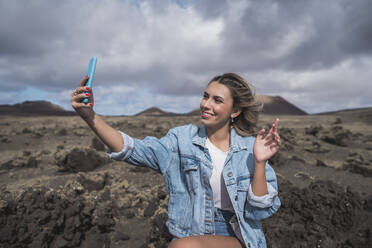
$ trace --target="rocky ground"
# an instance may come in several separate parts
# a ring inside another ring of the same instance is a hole
[[[105,147],[96,139],[94,134],[79,117],[21,117],[1,116],[0,128],[0,247],[167,247],[170,237],[165,226],[168,198],[161,175],[147,168],[135,167],[125,163],[108,159],[105,153]],[[269,247],[372,247],[372,125],[372,112],[354,112],[324,115],[292,116],[280,116],[279,131],[283,144],[281,150],[270,161],[277,174],[282,205],[277,214],[262,222]],[[112,126],[138,138],[149,136],[161,137],[172,127],[192,122],[198,124],[199,117],[140,117],[104,117]],[[268,127],[275,120],[275,116],[262,115],[258,127]]]

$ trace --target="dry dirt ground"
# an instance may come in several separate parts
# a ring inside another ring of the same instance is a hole
[[[79,117],[20,117],[2,116],[0,122],[0,247],[166,247],[170,239],[164,224],[166,219],[168,198],[161,175],[147,168],[135,167],[125,163],[108,159],[103,145],[96,139],[95,135]],[[279,131],[283,144],[280,151],[270,161],[277,174],[282,205],[277,214],[262,222],[269,247],[372,247],[372,124],[372,112],[361,113],[356,112],[334,115],[280,116]],[[191,123],[200,124],[199,117],[103,117],[113,127],[138,138],[149,136],[161,137],[172,127]],[[258,127],[269,127],[277,116],[261,115]]]

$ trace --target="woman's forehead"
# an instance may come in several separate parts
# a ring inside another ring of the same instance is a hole
[[[211,83],[210,83],[205,91],[209,94],[215,96],[219,96],[225,99],[232,98],[229,88],[226,86],[217,82],[213,82]]]

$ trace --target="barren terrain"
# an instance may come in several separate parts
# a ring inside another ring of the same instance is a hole
[[[166,218],[168,198],[161,175],[147,168],[135,167],[125,163],[108,159],[104,147],[85,123],[79,117],[47,116],[1,116],[0,125],[0,247],[166,247],[170,238],[164,225]],[[270,161],[277,174],[282,205],[277,214],[262,222],[269,247],[372,247],[372,109],[367,109],[320,115],[280,115],[279,131],[283,144],[280,151]],[[161,137],[172,127],[191,123],[200,124],[199,117],[181,116],[139,116],[135,117],[103,117],[113,127],[139,139],[149,136]],[[258,127],[268,127],[275,119],[275,115],[262,115]]]

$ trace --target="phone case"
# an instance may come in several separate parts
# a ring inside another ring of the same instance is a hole
[[[88,68],[87,73],[88,76],[89,74],[89,78],[86,84],[84,85],[90,87],[92,90],[92,84],[94,76],[96,66],[97,62],[97,56],[96,58],[95,56],[90,59]],[[86,98],[82,101],[85,103],[88,103],[88,98]]]

